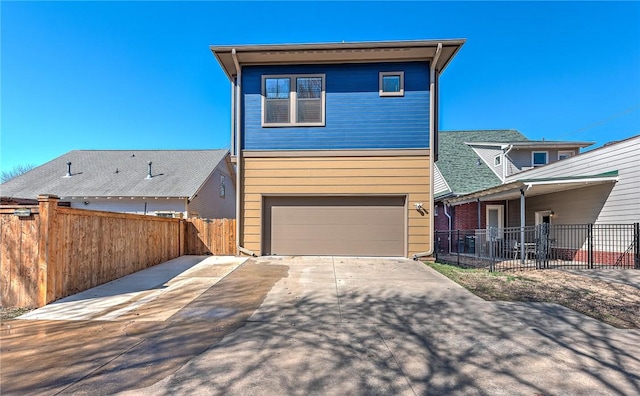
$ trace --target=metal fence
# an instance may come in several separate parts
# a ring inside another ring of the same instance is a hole
[[[640,223],[633,224],[597,224],[557,225],[543,224],[534,226],[469,230],[435,231],[436,260],[465,267],[487,268],[491,271],[497,270],[502,271],[506,270],[559,268],[592,269],[597,268],[640,269]]]

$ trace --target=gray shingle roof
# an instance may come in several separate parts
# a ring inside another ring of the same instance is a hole
[[[0,195],[5,197],[28,198],[36,198],[40,194],[54,194],[63,197],[93,196],[98,197],[118,196],[137,197],[179,197],[190,198],[194,196],[216,167],[227,156],[228,150],[77,150],[69,152],[5,183],[0,185]],[[147,179],[148,161],[152,162],[152,179]],[[71,177],[64,177],[67,172],[67,162],[71,162]]]
[[[479,167],[477,161],[479,157],[465,142],[484,142],[507,143],[523,141],[528,141],[526,137],[516,130],[473,130],[469,131],[439,131],[439,157],[436,164],[455,195],[470,193],[501,184],[500,180],[492,170],[481,160]]]

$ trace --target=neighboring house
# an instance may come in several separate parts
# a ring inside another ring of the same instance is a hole
[[[471,201],[493,201],[503,208],[499,211],[505,215],[497,226],[520,227],[521,209],[524,205],[525,225],[534,225],[546,222],[553,224],[627,224],[640,222],[640,155],[640,135],[623,140],[612,143],[565,160],[508,177],[504,184],[465,195],[443,200],[450,205],[459,205]]]
[[[72,207],[93,210],[154,215],[171,217],[233,218],[235,214],[235,173],[228,150],[76,150],[68,153],[0,185],[0,193],[6,202],[37,198],[41,194],[55,194]]]
[[[438,77],[463,44],[464,40],[417,41],[239,46],[212,46],[211,50],[232,84],[232,154],[237,166],[238,186],[237,240],[241,253],[260,255],[325,255],[408,256],[432,253],[433,228],[432,201],[433,163],[437,154]]]
[[[440,131],[440,156],[436,164],[434,178],[436,230],[485,228],[487,221],[498,221],[504,217],[495,206],[501,203],[488,200],[468,200],[456,205],[444,205],[452,202],[454,198],[501,185],[511,177],[525,171],[568,159],[580,153],[581,149],[594,143],[591,142],[567,141],[531,141],[516,130],[472,130],[468,131]]]

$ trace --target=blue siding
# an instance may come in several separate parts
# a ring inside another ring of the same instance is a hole
[[[405,62],[401,63],[381,63],[325,65],[249,66],[243,68],[242,80],[243,94],[243,123],[244,127],[243,148],[250,150],[264,150],[287,149],[293,150],[314,149],[370,149],[429,148],[429,70],[427,62]],[[262,128],[261,123],[261,77],[265,74],[326,74],[326,121],[323,127],[274,127]],[[404,71],[405,96],[401,97],[380,97],[378,92],[379,86],[379,75],[380,71]]]

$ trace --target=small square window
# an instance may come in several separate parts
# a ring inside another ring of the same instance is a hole
[[[404,96],[404,72],[380,72],[379,77],[379,96]]]
[[[494,157],[494,166],[499,166],[501,163],[501,155],[498,155]]]
[[[548,152],[546,151],[535,151],[533,152],[532,153],[532,164],[534,167],[539,166],[546,165],[548,162]]]

